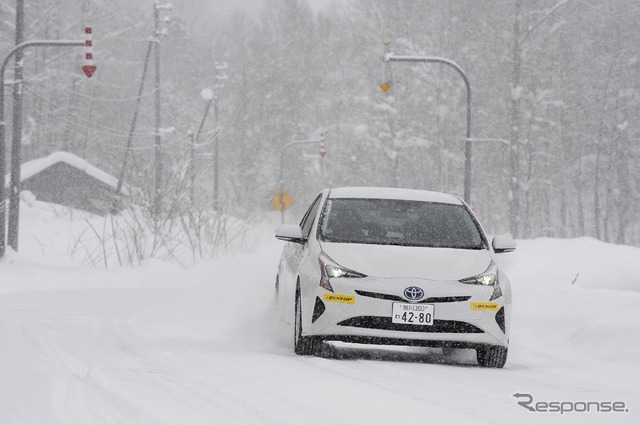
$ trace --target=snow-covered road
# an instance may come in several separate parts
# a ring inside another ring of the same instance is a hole
[[[278,241],[261,244],[256,250],[187,269],[151,262],[140,268],[105,270],[44,265],[14,254],[0,261],[0,425],[53,424],[226,424],[299,424],[556,423],[638,423],[640,416],[640,292],[618,280],[636,278],[640,269],[640,249],[608,245],[588,239],[568,241],[542,240],[521,242],[518,251],[503,258],[512,281],[515,301],[509,361],[503,370],[477,368],[473,351],[463,350],[446,357],[438,349],[367,350],[339,345],[337,358],[297,357],[290,350],[290,328],[276,319],[273,309],[273,280],[281,245]],[[534,413],[518,405],[514,393],[529,394],[538,402],[623,401],[628,413]],[[591,255],[626,264],[628,269],[615,273],[615,290],[598,288],[598,280],[610,275],[604,267],[588,268],[599,260]]]

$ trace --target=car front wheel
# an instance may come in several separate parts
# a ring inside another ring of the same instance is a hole
[[[476,348],[477,360],[479,365],[484,367],[501,368],[505,365],[507,358],[508,351],[508,347],[498,346],[485,346],[483,347]]]
[[[296,294],[295,307],[294,330],[294,351],[296,354],[305,356],[314,354],[316,349],[317,341],[315,338],[302,336],[302,309],[299,289]]]

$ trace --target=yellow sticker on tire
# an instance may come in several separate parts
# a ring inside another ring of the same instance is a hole
[[[471,309],[474,310],[494,311],[499,310],[497,309],[501,306],[497,303],[487,302],[472,302],[471,305]]]
[[[324,294],[324,301],[327,302],[334,302],[350,304],[354,304],[355,300],[355,296],[342,295],[336,294]]]

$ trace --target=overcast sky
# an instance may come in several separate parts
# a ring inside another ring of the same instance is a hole
[[[245,9],[249,12],[257,12],[262,9],[263,0],[187,0],[174,3],[178,10],[186,5],[191,9],[207,9],[212,11],[216,15],[226,15],[239,8]],[[316,10],[321,10],[333,1],[331,0],[307,0],[307,3]],[[338,0],[341,1],[348,1],[346,0]]]
[[[185,0],[177,1],[173,0],[173,4],[175,16],[179,16],[195,33],[202,34],[207,34],[207,30],[221,20],[225,20],[235,9],[242,8],[252,15],[257,13],[263,8],[263,0]],[[321,10],[329,5],[333,0],[307,0],[307,2],[314,10]],[[347,2],[348,0],[336,0]]]
[[[262,6],[262,0],[235,0],[231,1],[227,0],[213,0],[210,2],[216,5],[214,7],[218,9],[218,10],[228,12],[240,7],[244,8],[249,11],[255,11],[259,10]],[[312,7],[317,10],[319,10],[323,8],[333,0],[307,0],[307,3]]]

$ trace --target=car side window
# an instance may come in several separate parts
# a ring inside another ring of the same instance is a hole
[[[321,194],[314,201],[307,211],[300,224],[302,231],[302,235],[306,238],[308,238],[312,226],[319,207],[321,199]]]

